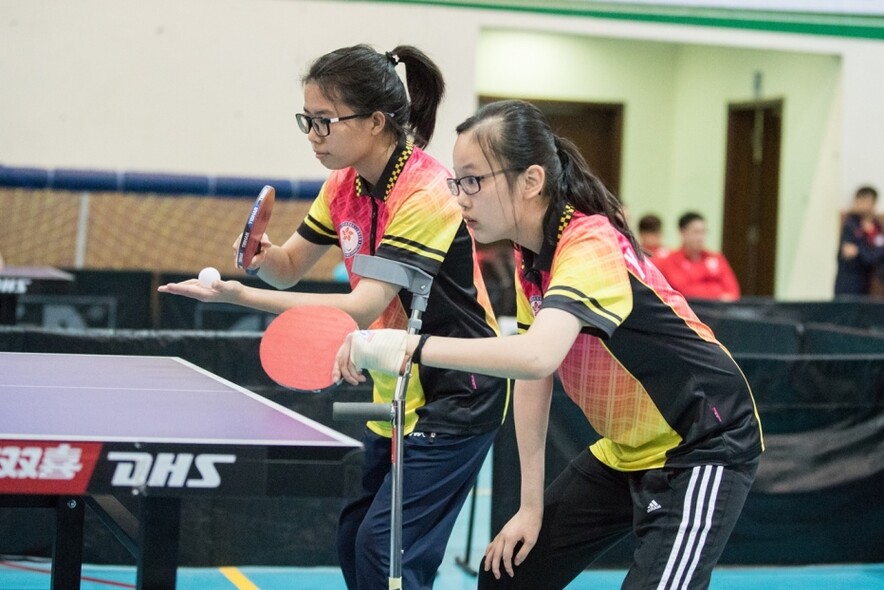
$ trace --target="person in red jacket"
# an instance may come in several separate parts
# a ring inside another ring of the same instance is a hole
[[[682,238],[682,247],[670,253],[665,259],[658,262],[658,267],[671,286],[689,299],[710,299],[726,301],[734,301],[740,298],[740,287],[733,271],[723,254],[705,250],[706,225],[704,217],[697,212],[686,212],[679,220],[679,226]]]
[[[653,258],[655,264],[659,266],[662,259],[669,255],[670,251],[663,243],[662,234],[662,221],[656,214],[646,214],[640,218],[638,226],[639,232],[638,236],[639,244],[642,249],[648,256]]]

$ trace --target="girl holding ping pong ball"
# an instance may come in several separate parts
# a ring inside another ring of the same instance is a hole
[[[282,290],[296,285],[331,246],[341,247],[352,290],[346,294],[319,294],[249,288],[236,281],[217,281],[208,289],[194,281],[162,286],[159,290],[209,301],[228,302],[276,313],[301,305],[334,305],[349,313],[361,327],[404,328],[409,314],[410,296],[389,283],[357,277],[350,271],[355,254],[377,256],[413,265],[434,277],[426,311],[422,315],[422,333],[474,338],[496,336],[498,330],[475,256],[472,237],[445,185],[450,173],[423,150],[433,135],[437,110],[444,92],[444,81],[435,63],[419,49],[405,45],[383,54],[364,44],[335,50],[315,60],[304,77],[304,105],[295,118],[319,161],[332,171],[300,226],[282,246],[265,241],[253,262],[261,279]],[[406,395],[403,477],[403,587],[413,590],[430,589],[457,516],[477,476],[507,407],[508,380],[469,373],[418,367],[413,372]],[[348,589],[374,589],[388,586],[390,534],[390,424],[370,421],[362,438],[365,448],[361,495],[342,509],[337,540],[339,558]],[[374,376],[374,401],[390,402],[397,378],[379,372]],[[406,83],[398,75],[404,67]]]

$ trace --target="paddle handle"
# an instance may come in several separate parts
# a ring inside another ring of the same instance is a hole
[[[392,404],[386,403],[357,402],[333,402],[333,419],[338,420],[382,421],[391,421],[393,414]]]

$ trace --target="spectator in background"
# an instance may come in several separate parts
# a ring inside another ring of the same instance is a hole
[[[662,221],[657,215],[651,214],[647,214],[640,218],[638,225],[639,233],[638,238],[640,246],[648,256],[654,258],[654,262],[659,265],[660,260],[669,255],[670,250],[663,245],[662,240]]]
[[[681,248],[672,252],[664,259],[656,264],[672,287],[690,299],[711,299],[725,301],[734,301],[740,298],[740,287],[732,269],[722,254],[705,250],[705,240],[707,231],[704,217],[697,212],[686,212],[679,220],[682,243]]]
[[[855,195],[853,205],[844,220],[841,231],[838,254],[838,264],[835,285],[835,296],[844,295],[869,295],[874,274],[884,269],[884,234],[881,223],[875,218],[875,208],[878,194],[875,188],[864,186],[858,189]]]

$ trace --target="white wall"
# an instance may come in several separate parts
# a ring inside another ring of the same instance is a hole
[[[472,92],[474,45],[453,43],[450,33],[458,24],[458,12],[366,3],[253,0],[0,0],[0,164],[11,166],[68,167],[232,175],[322,178],[327,172],[315,160],[293,117],[303,106],[300,79],[312,60],[331,49],[366,42],[383,51],[402,43],[415,44],[430,53],[447,75],[451,90],[438,122],[439,136],[449,136],[440,156],[450,159],[452,129],[475,105]],[[478,35],[467,25],[469,39]]]
[[[299,78],[312,59],[334,48],[366,41],[383,51],[403,42],[418,45],[437,61],[449,85],[430,152],[448,164],[454,139],[453,128],[474,110],[478,93],[505,90],[548,98],[606,100],[627,99],[621,188],[627,202],[662,204],[669,222],[696,194],[714,192],[718,200],[709,205],[720,212],[723,181],[723,141],[713,150],[691,151],[691,138],[704,132],[719,136],[726,101],[751,98],[749,73],[763,57],[767,96],[787,91],[776,296],[786,299],[829,298],[833,281],[837,215],[860,183],[884,186],[884,120],[879,110],[884,90],[884,42],[697,27],[391,3],[283,0],[0,0],[0,165],[106,169],[320,179],[326,172],[314,160],[292,117],[302,106]],[[487,58],[517,31],[525,33],[522,46],[543,45],[543,51],[500,62]],[[555,77],[556,69],[584,63],[592,56],[583,80]],[[696,108],[708,110],[710,126],[694,126]],[[705,104],[697,90],[709,84],[720,85]],[[709,55],[726,68],[718,73],[707,70]],[[721,234],[713,211],[713,241]],[[630,66],[612,67],[617,56]]]

